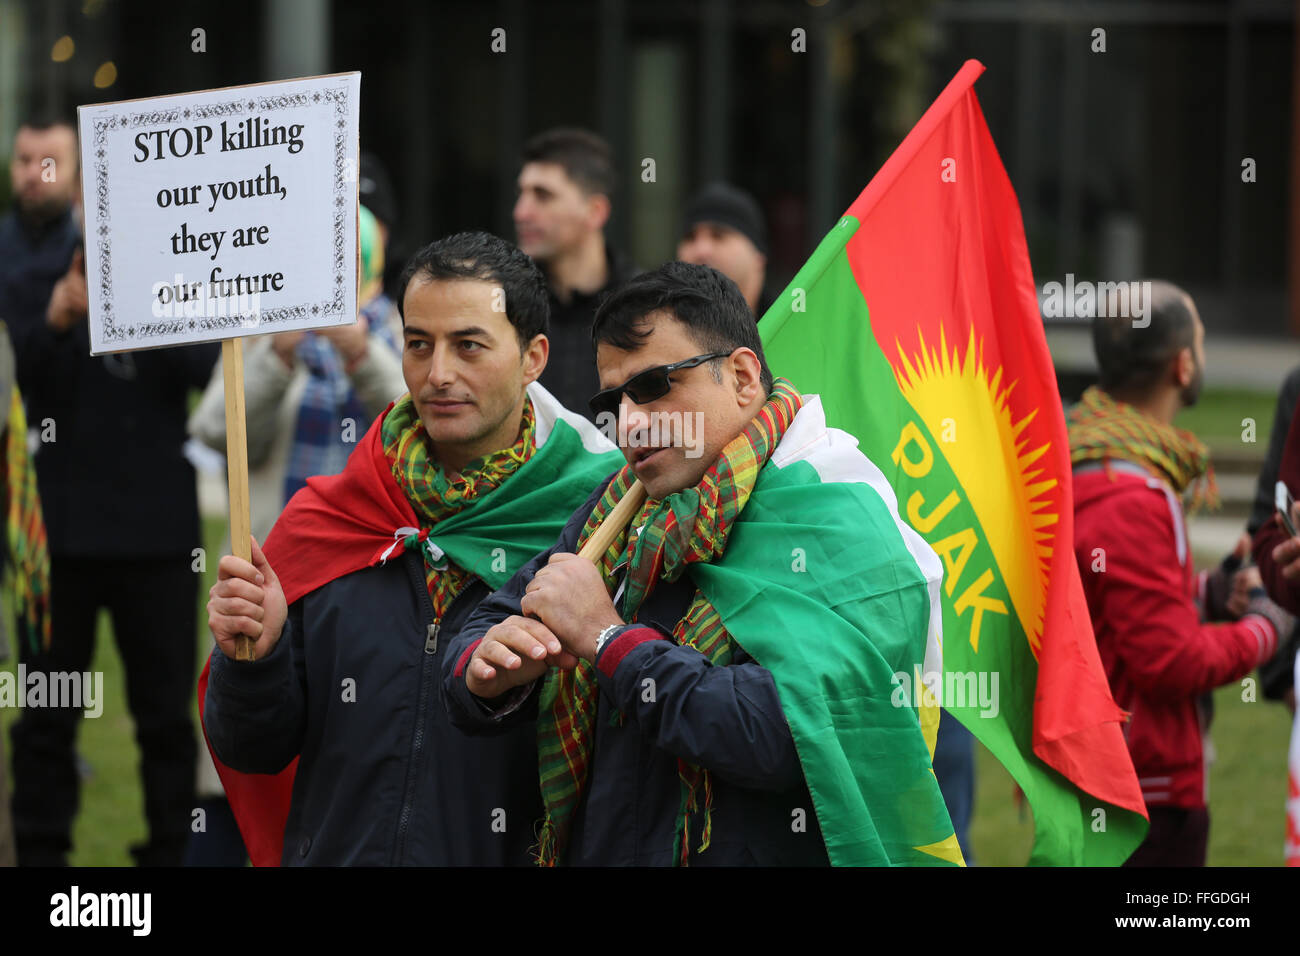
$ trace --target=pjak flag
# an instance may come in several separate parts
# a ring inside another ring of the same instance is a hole
[[[828,425],[845,429],[884,473],[905,518],[942,559],[942,668],[892,674],[895,706],[914,707],[932,751],[938,703],[969,729],[1005,765],[1028,797],[1036,821],[1032,864],[1112,865],[1124,862],[1146,834],[1145,808],[1120,725],[1126,716],[1110,694],[1095,642],[1073,550],[1071,467],[1063,413],[1042,326],[1018,204],[972,89],[984,66],[971,59],[958,73],[760,321],[759,328],[772,371],[822,398]]]

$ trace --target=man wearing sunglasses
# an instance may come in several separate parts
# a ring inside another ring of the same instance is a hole
[[[749,308],[735,284],[711,267],[675,262],[623,284],[597,310],[592,334],[602,391],[591,400],[596,415],[617,413],[625,466],[597,486],[550,550],[539,555],[477,608],[443,659],[444,696],[454,723],[469,733],[503,733],[535,721],[544,816],[535,853],[543,865],[767,865],[960,863],[961,858],[917,716],[910,708],[891,706],[892,674],[939,668],[939,558],[898,516],[894,495],[848,434],[826,427],[819,399],[771,376]],[[637,479],[647,489],[647,501],[595,562],[576,555]],[[688,421],[698,430],[697,454],[682,439]]]

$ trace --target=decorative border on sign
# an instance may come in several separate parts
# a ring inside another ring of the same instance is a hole
[[[347,240],[346,223],[349,194],[347,187],[347,84],[323,90],[235,99],[193,107],[143,111],[133,114],[94,118],[93,127],[96,220],[98,224],[99,277],[101,300],[101,324],[105,343],[123,343],[197,331],[219,333],[236,327],[259,328],[307,317],[308,311],[316,319],[342,314],[346,299],[346,283],[354,278],[347,268]],[[277,308],[258,313],[253,320],[241,315],[179,317],[123,327],[115,323],[110,222],[111,212],[105,142],[110,130],[175,123],[179,120],[243,116],[311,105],[323,101],[333,104],[335,173],[334,177],[333,262],[334,279],[331,299],[311,303]]]

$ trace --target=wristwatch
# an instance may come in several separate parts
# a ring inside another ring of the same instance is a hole
[[[603,629],[597,638],[593,654],[593,658],[599,654],[604,645],[614,633],[625,625],[619,624],[614,624]]]

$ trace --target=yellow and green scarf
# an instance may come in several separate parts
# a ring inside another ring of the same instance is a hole
[[[7,495],[6,543],[15,610],[22,638],[33,653],[49,647],[51,638],[49,553],[45,526],[43,520],[34,464],[28,452],[26,420],[20,394],[16,387],[10,390],[10,403],[5,440],[5,460],[4,477]]]
[[[1105,464],[1114,459],[1129,461],[1163,476],[1180,496],[1191,486],[1192,492],[1190,512],[1204,505],[1212,509],[1219,507],[1219,497],[1208,447],[1192,433],[1160,422],[1130,405],[1114,399],[1099,387],[1093,386],[1085,391],[1079,403],[1071,409],[1067,421],[1072,464],[1095,461]]]
[[[638,609],[659,581],[676,582],[692,563],[709,563],[722,556],[731,530],[749,498],[759,473],[803,404],[800,396],[790,382],[779,378],[762,409],[738,437],[730,441],[697,485],[647,503],[596,564],[612,593],[616,585],[614,570],[626,562],[628,567],[622,609],[624,619],[635,620]],[[554,865],[560,861],[573,819],[588,782],[599,690],[593,665],[581,662],[572,672],[552,668],[543,684],[538,722],[541,787],[546,812],[537,853],[540,865]],[[673,631],[673,641],[696,649],[718,667],[730,663],[736,647],[716,609],[697,588],[691,606]],[[711,831],[712,784],[708,770],[677,760],[682,793],[672,858],[680,865],[688,864],[691,816],[702,808],[705,816],[699,853],[708,848]],[[576,546],[580,549],[636,479],[629,466],[624,466],[610,483],[583,528]]]
[[[442,550],[427,541],[432,528],[497,488],[531,458],[536,450],[535,435],[535,416],[531,400],[525,399],[518,438],[512,446],[474,460],[453,478],[432,456],[432,447],[411,397],[408,393],[389,411],[382,425],[383,448],[398,486],[411,504],[423,527],[404,541],[407,548],[418,547],[423,553],[427,585],[437,621],[441,620],[450,605],[476,575],[452,562]]]

